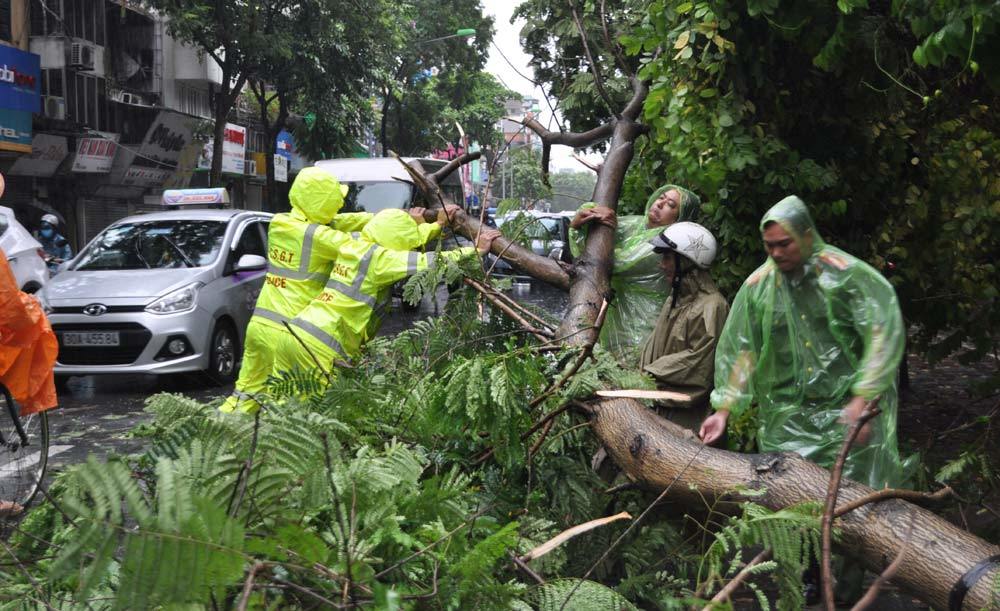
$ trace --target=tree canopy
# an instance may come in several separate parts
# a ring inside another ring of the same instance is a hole
[[[764,256],[755,226],[764,210],[787,194],[796,193],[809,203],[826,238],[867,259],[893,280],[920,347],[935,359],[957,351],[972,359],[996,349],[998,275],[993,256],[1000,250],[1000,141],[997,136],[998,74],[1000,9],[994,2],[941,2],[873,3],[851,0],[828,4],[785,0],[628,2],[601,17],[599,5],[531,0],[518,9],[528,23],[522,33],[526,50],[535,55],[536,75],[558,99],[574,131],[591,127],[608,115],[578,34],[574,10],[587,35],[591,53],[612,103],[622,95],[628,69],[651,84],[643,115],[652,130],[638,148],[619,211],[635,212],[649,190],[667,180],[688,186],[704,197],[707,223],[720,239],[719,284],[731,293]],[[617,59],[608,38],[623,44],[622,57]]]

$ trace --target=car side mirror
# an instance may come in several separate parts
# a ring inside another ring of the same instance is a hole
[[[244,254],[239,259],[233,269],[234,273],[238,272],[257,271],[264,270],[267,266],[267,260],[263,257],[259,255],[249,254]]]

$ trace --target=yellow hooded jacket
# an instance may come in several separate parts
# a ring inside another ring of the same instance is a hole
[[[438,257],[450,260],[475,255],[476,251],[472,246],[439,253],[424,253],[412,251],[440,233],[440,226],[435,223],[419,226],[406,211],[394,209],[378,212],[363,230],[358,240],[344,245],[324,289],[291,322],[293,328],[343,357],[352,358],[358,355],[363,344],[375,335],[381,323],[381,313],[389,301],[391,285],[432,265]]]
[[[283,329],[282,321],[291,319],[322,290],[341,248],[352,240],[348,232],[364,227],[373,215],[369,213],[336,215],[342,206],[348,188],[324,170],[312,167],[301,170],[289,193],[292,212],[275,215],[271,220],[268,233],[268,271],[254,311],[254,321]]]

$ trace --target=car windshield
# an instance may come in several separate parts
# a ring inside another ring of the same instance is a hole
[[[220,251],[227,226],[225,222],[198,220],[163,220],[120,224],[107,228],[82,254],[74,270],[100,270],[155,269],[197,267],[212,263]]]
[[[510,215],[505,215],[496,219],[496,224],[499,229],[509,222],[512,226],[504,233],[510,235],[519,234],[526,238],[546,240],[562,240],[562,219],[550,217],[539,217],[522,213],[518,213]]]
[[[411,201],[412,187],[409,183],[399,182],[374,181],[372,182],[348,182],[350,189],[345,201],[344,212],[367,212],[374,213],[386,209],[406,209]]]

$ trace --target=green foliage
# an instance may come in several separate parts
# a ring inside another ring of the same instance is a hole
[[[492,18],[483,15],[481,3],[461,0],[410,0],[399,4],[397,23],[402,24],[392,42],[395,59],[386,71],[378,93],[382,99],[379,133],[383,148],[404,155],[423,155],[433,150],[446,148],[445,143],[457,143],[458,134],[453,121],[460,121],[471,138],[485,144],[495,141],[496,133],[491,118],[498,118],[503,106],[489,104],[510,94],[493,77],[483,72],[493,31]],[[475,37],[467,40],[462,38],[437,39],[453,35],[462,28],[476,29]]]
[[[596,174],[589,171],[584,172],[558,171],[550,175],[550,182],[552,186],[552,211],[575,211],[584,203],[592,199],[596,180]]]
[[[620,211],[635,214],[651,189],[667,181],[687,186],[702,196],[703,220],[719,237],[720,251],[714,271],[721,289],[731,295],[764,257],[757,228],[762,212],[787,194],[796,193],[809,204],[824,238],[864,259],[887,275],[896,287],[905,317],[916,333],[914,345],[934,362],[954,352],[971,361],[997,349],[998,277],[993,255],[1000,250],[1000,183],[997,178],[997,109],[1000,77],[997,4],[988,2],[931,1],[876,3],[860,0],[820,3],[777,0],[723,1],[657,0],[613,7],[608,17],[612,34],[650,88],[641,117],[651,130],[640,142],[621,197]],[[566,2],[531,0],[518,9],[527,20],[524,47],[536,55],[536,76],[563,100],[563,91],[581,91],[564,105],[574,131],[591,128],[609,115],[591,87],[581,87],[587,70]],[[597,25],[586,28],[611,92],[623,89],[625,74],[610,69],[614,57]],[[579,59],[564,63],[552,49]],[[585,3],[578,12],[596,11],[595,3]]]
[[[574,579],[560,579],[549,581],[533,589],[530,599],[538,611],[558,611],[564,608],[582,611],[601,611],[609,609],[614,609],[624,611],[632,611],[638,608],[612,589],[597,582]]]
[[[817,504],[800,505],[773,512],[753,503],[744,503],[742,516],[733,518],[718,532],[704,559],[704,569],[707,575],[706,581],[711,583],[726,577],[733,577],[741,568],[742,563],[746,561],[745,550],[757,546],[772,550],[772,560],[757,565],[752,574],[756,576],[768,573],[774,574],[782,594],[778,601],[778,608],[791,611],[803,608],[802,575],[814,557],[818,562],[820,550],[820,525],[821,507]],[[761,603],[762,608],[770,608],[758,587],[750,584]]]

